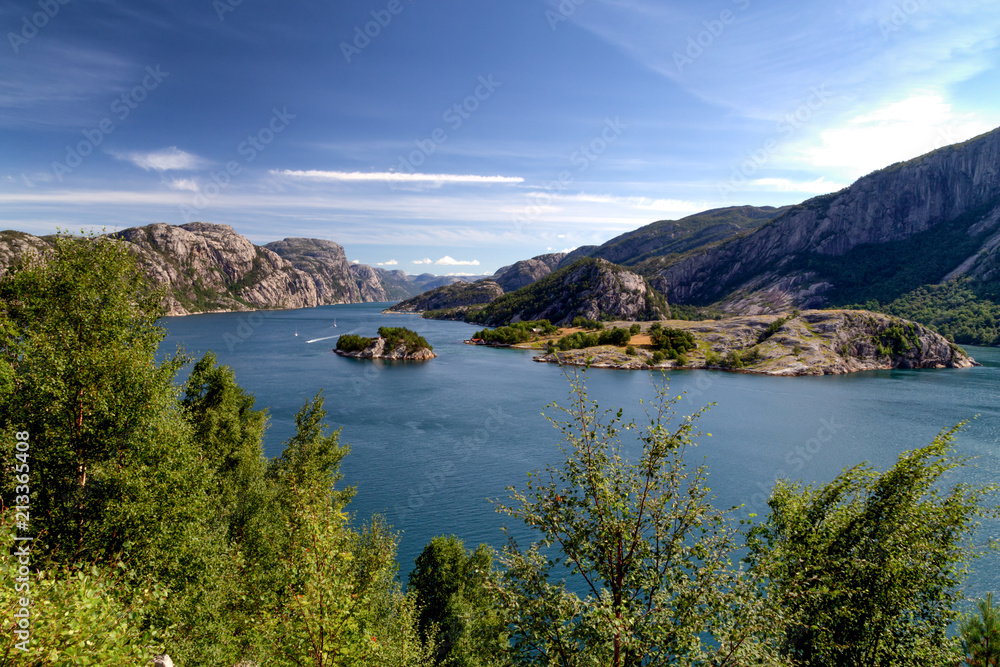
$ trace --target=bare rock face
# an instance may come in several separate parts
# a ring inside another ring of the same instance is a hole
[[[361,302],[367,300],[362,297],[360,289],[342,246],[331,241],[318,239],[296,238],[287,238],[281,241],[269,243],[262,247],[274,252],[287,261],[295,268],[311,277],[316,287],[316,291],[321,304],[326,305]]]
[[[385,289],[376,271],[371,266],[352,264],[350,267],[351,274],[359,291],[359,297],[362,302],[377,302],[390,300]]]
[[[510,266],[501,268],[494,276],[495,282],[506,292],[510,292],[530,284],[550,274],[559,267],[560,262],[566,257],[566,253],[553,253],[517,262]]]
[[[32,255],[40,255],[51,246],[46,240],[26,233],[13,231],[0,232],[0,275],[4,274],[8,268],[18,262],[24,257]]]
[[[201,223],[173,226],[161,223],[119,232],[114,237],[128,242],[153,280],[166,286],[168,315],[179,315],[216,310],[225,311],[241,311],[257,309],[314,307],[320,303],[314,281],[270,250],[255,246],[229,226]]]
[[[492,280],[482,280],[474,283],[456,283],[439,287],[407,300],[394,305],[385,311],[395,313],[416,313],[432,310],[439,310],[478,305],[489,303],[504,294],[503,288]]]
[[[797,306],[822,302],[822,278],[789,268],[796,256],[807,254],[837,258],[862,245],[899,242],[982,210],[984,214],[968,222],[970,235],[976,227],[1000,229],[1000,129],[961,144],[946,147],[905,163],[897,164],[864,177],[843,191],[810,200],[794,207],[752,233],[703,250],[678,261],[661,259],[650,263],[647,274],[652,284],[676,302],[714,302],[739,293],[748,294],[763,290],[782,289],[781,281],[789,278],[798,279],[797,292],[788,295]],[[974,256],[962,273],[987,273],[993,268],[985,262],[977,269]],[[992,250],[1000,243],[1000,237],[993,242]]]
[[[604,260],[584,258],[527,286],[498,298],[483,308],[475,317],[475,322],[494,326],[503,325],[518,321],[548,319],[554,324],[565,324],[580,316],[590,319],[646,320],[665,316],[668,311],[666,301],[639,275]]]

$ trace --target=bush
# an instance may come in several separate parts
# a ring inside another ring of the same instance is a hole
[[[636,348],[632,345],[628,345],[625,351],[628,356],[635,356],[636,354]]]
[[[721,355],[713,350],[708,350],[705,354],[706,366],[721,366],[723,361]]]
[[[688,352],[696,348],[696,342],[693,335],[689,332],[678,329],[660,327],[654,331],[651,327],[651,341],[654,348],[661,350],[669,357],[676,359],[678,355]]]
[[[378,331],[379,335],[386,341],[386,348],[395,348],[401,343],[405,343],[406,353],[412,353],[422,349],[433,350],[432,346],[421,336],[414,332],[408,329],[399,327],[380,327]]]
[[[583,349],[596,346],[600,344],[600,339],[598,334],[587,334],[583,332],[578,332],[560,338],[557,344],[560,350],[565,351],[573,349]]]
[[[356,334],[347,334],[340,337],[337,342],[336,349],[345,352],[359,352],[364,350],[373,343],[375,339],[363,337]]]
[[[605,330],[600,333],[598,340],[600,345],[606,345],[625,346],[631,341],[631,334],[628,329],[615,327],[609,330]]]
[[[629,328],[629,330],[630,334],[634,335],[638,335],[641,331],[641,325],[637,323],[633,323]]]
[[[753,364],[760,360],[761,356],[759,349],[756,347],[752,347],[741,350],[731,350],[726,356],[721,365],[726,368],[735,369],[740,369]]]
[[[605,327],[603,323],[592,319],[588,319],[581,316],[577,316],[572,320],[571,324],[573,327],[588,330],[601,330]]]
[[[773,335],[787,322],[792,318],[781,317],[771,323],[758,337],[758,344],[763,342]]]
[[[652,356],[652,364],[657,365],[661,364],[665,359],[666,357],[662,351],[656,351]]]
[[[551,324],[550,320],[525,321],[497,328],[492,330],[486,329],[476,332],[472,337],[481,339],[490,344],[499,345],[513,345],[530,341],[540,336],[551,335],[557,332],[558,328]]]

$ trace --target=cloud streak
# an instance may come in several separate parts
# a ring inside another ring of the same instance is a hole
[[[473,175],[469,174],[436,174],[385,172],[354,172],[310,170],[272,170],[270,174],[299,180],[345,182],[373,182],[432,183],[476,184],[493,184],[498,183],[511,184],[524,183],[524,178],[518,177]]]
[[[179,149],[175,145],[161,150],[146,152],[137,152],[114,155],[119,159],[126,160],[147,171],[153,170],[162,172],[175,170],[184,171],[197,170],[207,166],[209,162],[195,155]]]

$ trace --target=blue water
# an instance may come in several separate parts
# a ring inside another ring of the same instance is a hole
[[[404,578],[424,545],[433,535],[455,534],[472,546],[484,542],[500,547],[505,521],[520,540],[531,535],[496,512],[489,499],[503,499],[507,485],[523,486],[527,472],[560,461],[558,432],[541,415],[552,401],[566,402],[569,386],[558,365],[533,363],[531,352],[466,346],[461,343],[477,328],[464,323],[427,321],[415,316],[381,315],[382,303],[248,314],[209,314],[162,320],[170,335],[161,349],[172,352],[179,344],[197,358],[210,349],[235,370],[239,381],[271,415],[265,443],[268,456],[277,456],[294,428],[294,413],[319,390],[325,392],[329,423],[353,449],[342,466],[346,483],[358,487],[351,509],[359,523],[379,511],[401,532],[398,552]],[[972,369],[875,371],[842,376],[782,378],[703,371],[677,371],[669,378],[670,393],[683,396],[676,410],[685,415],[712,402],[717,403],[699,422],[705,435],[688,460],[707,462],[717,507],[744,505],[741,514],[766,512],[766,498],[775,478],[784,477],[812,483],[830,481],[844,468],[866,460],[881,470],[891,466],[900,452],[927,444],[941,430],[978,416],[958,438],[961,453],[975,457],[974,464],[953,474],[949,481],[991,482],[998,479],[1000,459],[1000,349],[969,348],[982,367]],[[341,358],[331,351],[339,334],[372,335],[382,325],[409,327],[426,337],[440,357],[426,363],[384,363]],[[655,379],[650,373],[592,369],[587,376],[588,393],[603,407],[618,406],[637,419],[642,417],[639,400],[652,398]],[[989,556],[978,561],[969,592],[976,594],[1000,588],[1000,558]],[[1000,528],[992,523],[979,532],[980,541]]]

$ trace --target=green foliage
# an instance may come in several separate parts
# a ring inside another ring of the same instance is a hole
[[[722,356],[717,352],[713,350],[706,350],[705,355],[706,365],[711,367],[712,366],[721,366],[723,362]]]
[[[489,581],[493,573],[493,552],[487,545],[481,545],[474,551],[466,550],[462,541],[453,536],[447,537],[434,537],[416,560],[415,567],[408,578],[408,591],[414,595],[420,613],[419,622],[421,637],[427,641],[436,637],[439,643],[436,659],[438,664],[467,667],[490,664],[493,657],[504,653],[506,628],[493,604]]]
[[[386,340],[386,349],[393,349],[401,344],[405,345],[406,353],[411,354],[422,349],[431,350],[434,348],[421,336],[415,332],[405,328],[399,327],[380,327],[378,330],[379,336]]]
[[[780,317],[773,322],[763,331],[759,334],[757,342],[758,344],[764,342],[772,336],[786,323],[793,318],[785,317]]]
[[[652,354],[651,363],[654,365],[658,365],[662,363],[666,359],[666,355],[661,351],[658,350]]]
[[[912,324],[904,324],[896,322],[872,338],[879,356],[894,356],[906,354],[914,348],[919,349],[920,346],[918,332]]]
[[[989,593],[986,598],[978,601],[977,606],[978,615],[972,614],[963,618],[960,625],[960,633],[962,649],[966,663],[970,667],[996,667],[1000,662],[1000,610],[993,604],[993,594]]]
[[[629,356],[635,356],[636,354],[636,348],[632,345],[628,345],[626,348],[626,354]]]
[[[564,351],[575,349],[584,349],[596,346],[600,344],[600,335],[595,333],[589,334],[580,331],[562,337],[555,343],[559,350]]]
[[[612,345],[620,347],[626,346],[631,341],[631,334],[628,329],[615,327],[611,329],[602,331],[599,335],[598,340],[599,345]]]
[[[498,509],[537,532],[540,540],[524,550],[511,537],[500,559],[505,567],[498,590],[510,624],[511,662],[516,665],[548,665],[616,667],[666,663],[680,665],[727,664],[774,664],[765,634],[770,624],[754,597],[751,583],[728,565],[739,535],[732,521],[711,506],[705,468],[685,465],[685,451],[694,445],[696,414],[673,426],[668,422],[673,403],[663,387],[650,410],[646,428],[622,420],[622,411],[602,411],[587,399],[583,386],[575,380],[569,408],[560,408],[568,420],[552,422],[563,431],[565,461],[530,475],[524,490],[509,489],[510,501]],[[624,457],[624,448],[642,447],[636,461]],[[623,443],[619,436],[639,431],[638,442]],[[572,576],[579,586],[569,586],[566,575]]]
[[[495,329],[486,329],[476,332],[472,337],[481,339],[490,344],[511,345],[528,342],[536,339],[540,336],[547,336],[555,333],[559,330],[547,320],[534,320],[530,321],[523,321]]]
[[[792,351],[793,355],[797,356],[802,354],[803,350],[800,344],[796,343],[793,347]]]
[[[715,320],[721,319],[727,315],[722,311],[708,307],[700,307],[692,305],[672,303],[670,306],[670,317],[675,320],[692,321]]]
[[[881,475],[864,465],[848,469],[832,482],[816,489],[779,480],[769,501],[771,512],[766,523],[750,531],[750,564],[768,580],[767,596],[790,612],[784,632],[783,654],[807,666],[860,665],[941,665],[953,663],[957,639],[948,635],[949,625],[958,618],[957,604],[962,600],[960,587],[977,550],[970,539],[980,517],[992,514],[982,504],[995,488],[959,484],[946,491],[940,487],[943,476],[963,463],[954,454],[953,438],[957,428],[941,433],[929,446],[902,454],[895,466]]]
[[[570,326],[587,330],[602,330],[604,326],[603,322],[586,318],[582,316],[577,316],[572,321]]]
[[[145,626],[147,606],[165,601],[167,592],[163,586],[138,580],[123,566],[54,566],[48,570],[32,571],[28,581],[30,588],[27,592],[17,592],[14,582],[18,580],[18,559],[10,555],[14,547],[12,511],[5,511],[0,519],[0,545],[3,551],[0,567],[4,584],[0,589],[0,604],[6,614],[0,639],[0,664],[16,667],[68,666],[119,666],[152,664],[153,653],[162,652],[165,636]],[[30,638],[26,652],[14,647],[21,640],[14,633],[11,616],[22,598],[29,598]],[[128,602],[123,601],[123,595],[130,598]]]
[[[872,300],[852,307],[881,312],[924,324],[957,343],[976,345],[1000,345],[1000,301],[990,288],[985,285],[975,283],[969,279],[961,279],[938,285],[924,285],[885,304]]]
[[[633,323],[629,328],[629,333],[632,335],[637,335],[641,333],[641,325],[637,323]]]
[[[754,364],[761,359],[761,354],[758,348],[755,346],[738,350],[730,350],[722,360],[720,365],[724,368],[733,369],[741,369]]]
[[[346,334],[339,337],[337,342],[336,349],[340,351],[348,353],[353,352],[360,352],[364,350],[374,343],[376,339],[361,336],[356,334]]]
[[[659,327],[650,331],[650,338],[654,349],[662,350],[666,356],[675,359],[680,355],[695,349],[697,345],[694,337],[690,332],[678,329]]]

